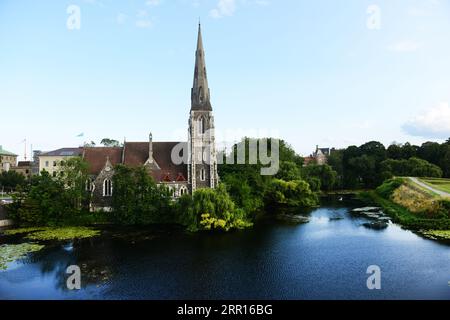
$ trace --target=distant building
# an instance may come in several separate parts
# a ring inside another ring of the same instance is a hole
[[[4,171],[8,172],[11,168],[16,166],[17,162],[17,155],[13,153],[3,149],[3,148],[0,144],[0,173]]]
[[[56,176],[60,168],[61,162],[69,159],[74,157],[81,156],[83,152],[83,148],[63,148],[56,150],[42,153],[38,155],[39,161],[38,159],[39,165],[39,173],[44,170],[48,172],[51,176]]]
[[[328,158],[335,150],[335,148],[321,148],[317,145],[315,151],[309,156],[304,158],[304,165],[315,164],[322,165],[327,164],[328,160]]]
[[[32,173],[32,161],[19,161],[17,166],[11,168],[11,170],[23,175],[28,178],[31,177]]]
[[[33,153],[33,160],[31,164],[31,174],[34,175],[39,175],[40,171],[40,162],[39,157],[42,153],[42,151],[38,150],[34,150]]]

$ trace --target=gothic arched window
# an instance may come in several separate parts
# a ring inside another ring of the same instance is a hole
[[[198,119],[198,133],[200,134],[204,134],[205,132],[205,119],[203,116]]]
[[[203,102],[203,97],[204,99],[203,94],[203,87],[200,87],[199,90],[199,103],[202,104]]]
[[[182,196],[186,194],[187,194],[187,188],[184,186],[183,185],[180,189],[180,196]]]
[[[200,171],[200,181],[205,181],[206,179],[206,172],[204,168],[203,167]]]
[[[86,191],[91,192],[94,190],[94,179],[92,178],[88,178],[86,182]]]
[[[105,179],[103,183],[103,195],[104,197],[108,197],[112,196],[112,181],[109,179]]]

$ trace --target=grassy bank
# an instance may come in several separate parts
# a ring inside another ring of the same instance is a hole
[[[413,184],[408,179],[397,178],[386,181],[375,190],[363,192],[359,193],[360,198],[369,202],[374,203],[381,207],[391,217],[393,221],[409,229],[416,231],[429,238],[434,239],[450,239],[450,208],[448,200],[439,197]]]
[[[397,223],[409,229],[417,231],[424,230],[430,231],[431,230],[450,230],[450,219],[446,218],[435,219],[431,218],[423,218],[405,208],[389,199],[386,199],[381,196],[375,191],[366,191],[359,194],[360,198],[367,201],[372,202],[383,208],[384,212],[392,218],[393,222]]]
[[[450,193],[450,179],[432,178],[422,178],[421,181],[430,186],[441,191],[445,192]]]

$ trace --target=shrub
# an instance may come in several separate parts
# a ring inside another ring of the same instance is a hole
[[[179,215],[185,215],[185,217],[180,216],[179,220],[185,223],[190,231],[205,230],[221,230],[228,231],[232,229],[240,229],[248,227],[252,225],[247,219],[245,212],[241,209],[236,207],[229,194],[228,194],[224,185],[220,184],[216,189],[200,189],[195,192],[191,201],[186,197],[182,197],[179,201],[179,209],[183,208],[187,209],[186,212],[178,212]]]
[[[317,205],[318,201],[317,195],[312,191],[309,185],[306,181],[301,180],[291,181],[285,181],[277,179],[271,180],[271,182],[265,196],[265,202],[267,206],[277,206],[300,207],[311,207]]]
[[[393,178],[395,179],[390,179],[386,181],[376,189],[377,193],[384,198],[389,199],[397,188],[398,188],[403,184],[404,180],[401,178]]]

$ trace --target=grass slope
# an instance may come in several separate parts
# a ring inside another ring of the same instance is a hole
[[[422,178],[421,181],[430,186],[441,191],[447,192],[450,193],[450,179],[429,178]]]

